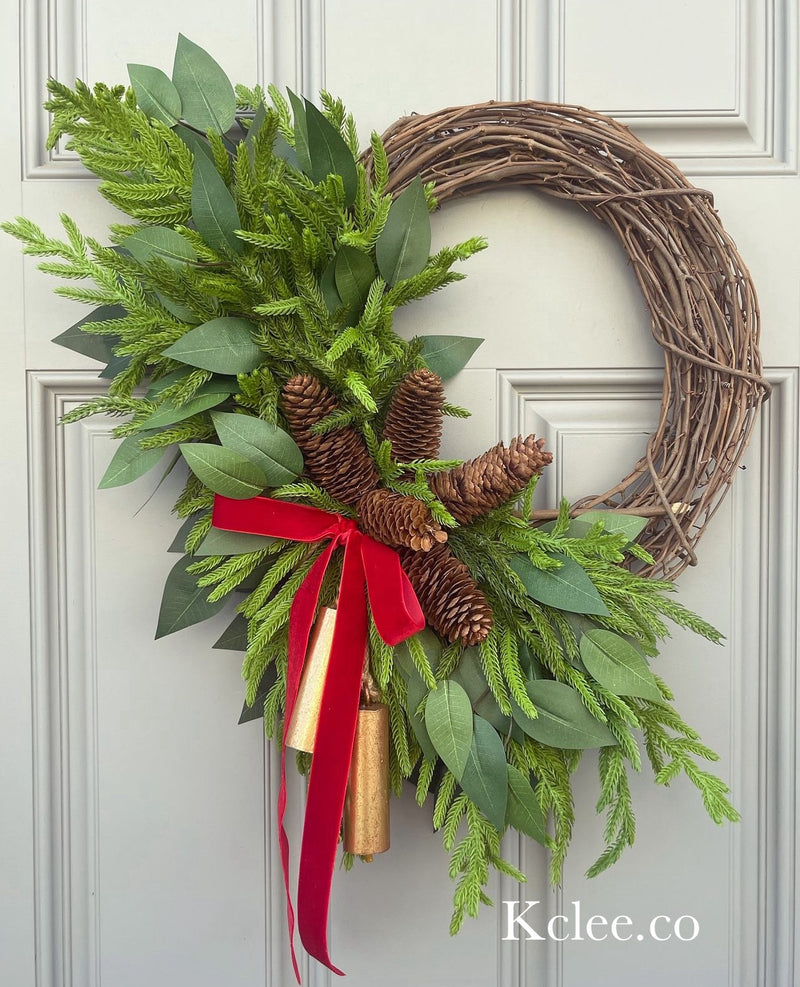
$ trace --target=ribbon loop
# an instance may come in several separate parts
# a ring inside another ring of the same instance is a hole
[[[281,761],[281,778],[277,808],[282,866],[287,898],[287,915],[292,963],[299,984],[300,976],[294,945],[294,917],[289,878],[289,843],[284,824],[286,805],[285,748],[286,735],[295,705],[312,626],[326,569],[336,547],[344,545],[344,556],[332,645],[323,693],[307,795],[298,880],[298,923],[301,939],[308,953],[335,973],[343,974],[330,960],[327,939],[327,925],[333,873],[357,719],[364,659],[368,638],[367,593],[375,625],[383,641],[392,646],[424,628],[426,621],[396,551],[363,534],[352,519],[311,507],[260,497],[239,501],[216,494],[211,523],[218,528],[309,543],[331,539],[297,591],[290,612],[287,663],[287,680]]]

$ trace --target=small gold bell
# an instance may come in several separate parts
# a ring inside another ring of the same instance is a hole
[[[368,857],[389,850],[389,718],[387,705],[377,703],[363,703],[359,709],[344,811],[344,851]]]
[[[331,650],[336,616],[336,609],[322,606],[312,630],[298,694],[286,737],[286,746],[311,753],[314,749],[314,743],[321,707],[322,697]]]

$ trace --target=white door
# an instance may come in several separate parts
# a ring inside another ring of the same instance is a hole
[[[528,841],[511,841],[506,851],[530,877],[526,887],[495,879],[488,890],[495,901],[540,901],[528,916],[539,933],[553,915],[630,915],[645,935],[628,941],[505,941],[507,910],[486,908],[454,940],[447,935],[452,887],[439,837],[410,797],[393,804],[391,853],[335,877],[330,949],[354,986],[423,984],[432,987],[564,987],[698,984],[704,987],[786,987],[795,983],[797,550],[800,201],[797,171],[797,0],[705,0],[696,4],[637,0],[406,0],[396,5],[354,0],[102,3],[98,0],[3,0],[0,216],[24,214],[53,231],[62,210],[98,236],[115,216],[68,152],[45,152],[44,79],[126,81],[126,61],[169,66],[179,30],[214,53],[236,82],[274,81],[313,96],[323,86],[344,99],[367,135],[403,114],[493,98],[539,98],[584,104],[620,117],[715,195],[718,210],[753,275],[762,302],[764,363],[774,388],[735,486],[699,547],[700,565],[679,578],[680,597],[726,633],[723,649],[676,634],[659,661],[685,716],[717,751],[743,821],[717,830],[687,784],[657,790],[645,771],[635,782],[638,842],[612,870],[591,882],[581,876],[602,847],[595,775],[587,762],[576,779],[579,817],[562,889],[548,889],[543,850]],[[176,524],[167,513],[176,490],[148,479],[111,491],[95,489],[113,449],[109,423],[94,419],[62,429],[55,423],[70,406],[100,390],[95,367],[49,341],[84,313],[51,293],[52,284],[3,236],[3,631],[0,718],[3,790],[0,816],[0,983],[13,987],[249,987],[291,984],[274,818],[276,760],[256,723],[236,726],[242,695],[237,653],[210,649],[226,618],[153,642],[154,625]],[[449,393],[477,413],[447,433],[451,455],[471,455],[518,431],[544,432],[558,452],[547,494],[571,497],[607,488],[639,454],[658,407],[662,361],[631,272],[611,236],[576,206],[505,189],[447,207],[434,221],[434,238],[445,242],[485,232],[491,248],[467,265],[468,280],[402,314],[399,330],[486,336],[486,342]],[[682,915],[695,917],[664,943],[648,935],[651,921],[663,936]],[[334,978],[312,962],[303,981],[321,987]],[[295,840],[300,784],[293,778]]]

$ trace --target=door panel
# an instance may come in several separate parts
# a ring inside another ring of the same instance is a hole
[[[763,316],[763,352],[773,390],[733,489],[700,545],[700,565],[678,579],[678,596],[725,632],[723,648],[675,633],[658,662],[687,719],[721,755],[717,770],[731,785],[743,822],[717,830],[686,783],[656,789],[646,769],[633,782],[640,835],[618,865],[592,882],[582,876],[602,848],[594,755],[588,754],[575,779],[579,818],[561,890],[548,888],[545,853],[527,839],[507,839],[506,854],[528,874],[527,886],[494,876],[488,890],[495,903],[452,940],[447,934],[452,888],[439,836],[411,797],[393,804],[391,852],[334,879],[331,947],[353,987],[377,983],[516,987],[698,983],[708,987],[789,987],[794,983],[798,405],[800,217],[796,160],[796,0],[717,0],[704,6],[618,0],[602,7],[582,0],[411,0],[397,7],[358,0],[232,1],[223,12],[209,2],[162,4],[141,0],[119,9],[93,0],[19,4],[4,5],[2,134],[8,153],[1,157],[0,214],[23,213],[53,231],[63,210],[99,236],[116,217],[69,151],[44,151],[47,121],[39,106],[46,75],[124,81],[127,60],[169,66],[178,30],[212,50],[236,81],[273,81],[312,94],[327,87],[355,112],[364,138],[401,114],[491,98],[563,99],[614,113],[709,189],[757,284]],[[7,655],[0,680],[0,743],[4,796],[0,813],[0,973],[12,987],[102,987],[291,984],[274,818],[277,760],[256,723],[236,725],[243,694],[237,654],[210,648],[229,615],[154,643],[155,619],[177,522],[168,515],[179,477],[99,492],[96,484],[114,450],[109,423],[98,419],[61,429],[58,416],[98,388],[95,367],[49,341],[84,311],[51,293],[52,284],[2,236],[5,303],[3,534],[8,556],[2,605]],[[471,365],[448,386],[449,399],[473,408],[473,419],[446,423],[445,453],[466,458],[522,430],[544,435],[557,456],[538,493],[546,503],[607,488],[637,458],[658,411],[663,360],[632,273],[612,234],[576,206],[515,189],[450,204],[434,218],[434,244],[486,233],[491,247],[464,266],[468,280],[398,314],[397,330],[486,336]],[[695,915],[701,928],[695,941],[507,942],[505,901],[537,900],[536,928],[555,915],[630,915],[641,929],[656,915]],[[302,814],[302,785],[291,773],[290,830],[296,852]],[[321,987],[334,977],[304,960],[304,982]]]

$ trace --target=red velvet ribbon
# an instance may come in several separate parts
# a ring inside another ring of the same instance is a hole
[[[300,858],[297,896],[299,933],[306,951],[335,973],[343,975],[330,961],[327,939],[327,927],[332,879],[356,727],[368,630],[365,585],[376,628],[387,645],[395,645],[426,626],[421,608],[395,550],[363,534],[353,520],[315,508],[262,497],[239,501],[216,495],[212,523],[219,528],[304,542],[330,540],[297,592],[292,605],[289,626],[287,680],[278,811],[282,867],[287,896],[287,915],[292,961],[298,984],[301,979],[294,947],[294,913],[289,885],[289,846],[284,824],[286,805],[285,742],[297,696],[323,577],[335,548],[345,546],[332,646],[324,686],[308,788]]]

